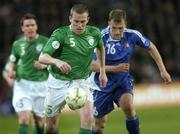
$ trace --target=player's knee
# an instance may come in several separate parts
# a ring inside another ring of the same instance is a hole
[[[56,130],[56,125],[57,117],[52,117],[54,118],[46,118],[46,125],[45,126],[46,134],[50,134],[55,132]]]
[[[51,124],[47,124],[45,129],[46,133],[46,134],[50,134],[54,132],[56,128],[52,125]]]
[[[81,126],[84,128],[91,128],[93,121],[93,117],[89,115],[85,116],[83,116],[81,120]]]
[[[25,116],[21,116],[20,118],[19,116],[19,124],[27,124],[25,125],[29,124],[29,118]]]
[[[98,123],[100,124],[95,124],[95,126],[93,126],[93,131],[99,133],[97,132],[102,132],[105,126],[105,123]]]
[[[132,111],[133,109],[133,108],[132,104],[128,103],[123,103],[122,108],[124,111],[124,112],[128,112],[128,113]]]

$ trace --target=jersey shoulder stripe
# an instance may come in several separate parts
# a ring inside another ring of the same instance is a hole
[[[141,40],[144,44],[147,40],[144,36],[143,38],[143,36],[139,31],[131,29],[125,28],[124,33],[129,33],[137,35]]]
[[[101,33],[103,37],[104,36],[108,34],[109,34],[109,26],[103,29],[102,29]]]

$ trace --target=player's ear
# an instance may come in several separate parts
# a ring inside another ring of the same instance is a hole
[[[90,19],[90,18],[88,15],[87,20],[88,23]]]
[[[69,20],[72,24],[72,15],[69,16]]]
[[[24,27],[25,26],[21,25],[21,31],[24,32]]]

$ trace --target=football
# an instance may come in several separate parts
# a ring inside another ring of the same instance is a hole
[[[82,108],[86,103],[87,101],[87,95],[85,91],[81,88],[73,87],[75,88],[70,88],[67,93],[65,97],[66,104],[68,105],[71,110],[74,110]]]

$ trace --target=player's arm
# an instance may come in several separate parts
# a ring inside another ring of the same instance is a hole
[[[47,67],[47,65],[45,64],[40,63],[39,61],[35,60],[34,63],[34,67],[40,70],[48,68]]]
[[[105,87],[107,82],[107,77],[105,71],[105,50],[103,45],[102,47],[98,47],[97,50],[97,58],[99,63],[99,67],[100,75],[99,74],[100,85],[101,87]]]
[[[62,33],[61,32],[61,31],[57,29],[57,30],[54,31],[49,39],[46,44],[41,53],[40,58],[39,56],[39,61],[41,64],[52,65],[57,66],[55,67],[59,68],[62,73],[69,73],[71,70],[71,66],[67,63],[63,61],[52,56],[57,50],[58,52],[58,48],[59,50],[63,44],[60,43],[63,42],[64,38],[64,34]]]
[[[46,53],[42,54],[41,54],[39,58],[39,62],[42,64],[50,65],[54,65],[61,70],[61,72],[65,73],[69,73],[71,70],[71,66],[67,63],[61,60],[55,58]]]
[[[105,65],[105,71],[108,72],[114,72],[112,73],[121,72],[128,72],[129,70],[129,64],[127,63],[121,63],[117,65]],[[91,70],[94,72],[99,72],[100,70],[100,68],[99,63],[94,60],[93,59],[91,66]]]
[[[16,73],[15,68],[16,64],[14,62],[10,61],[7,63],[7,67],[6,72],[9,78],[14,79],[16,78]]]
[[[12,87],[14,84],[14,79],[10,78],[10,77],[7,71],[5,69],[2,73],[2,75],[5,80],[10,87]]]
[[[161,77],[162,77],[165,82],[166,84],[167,82],[167,84],[172,82],[171,76],[169,74],[166,69],[161,57],[159,52],[156,47],[153,43],[151,43],[148,50],[150,54],[156,63],[159,69]]]

